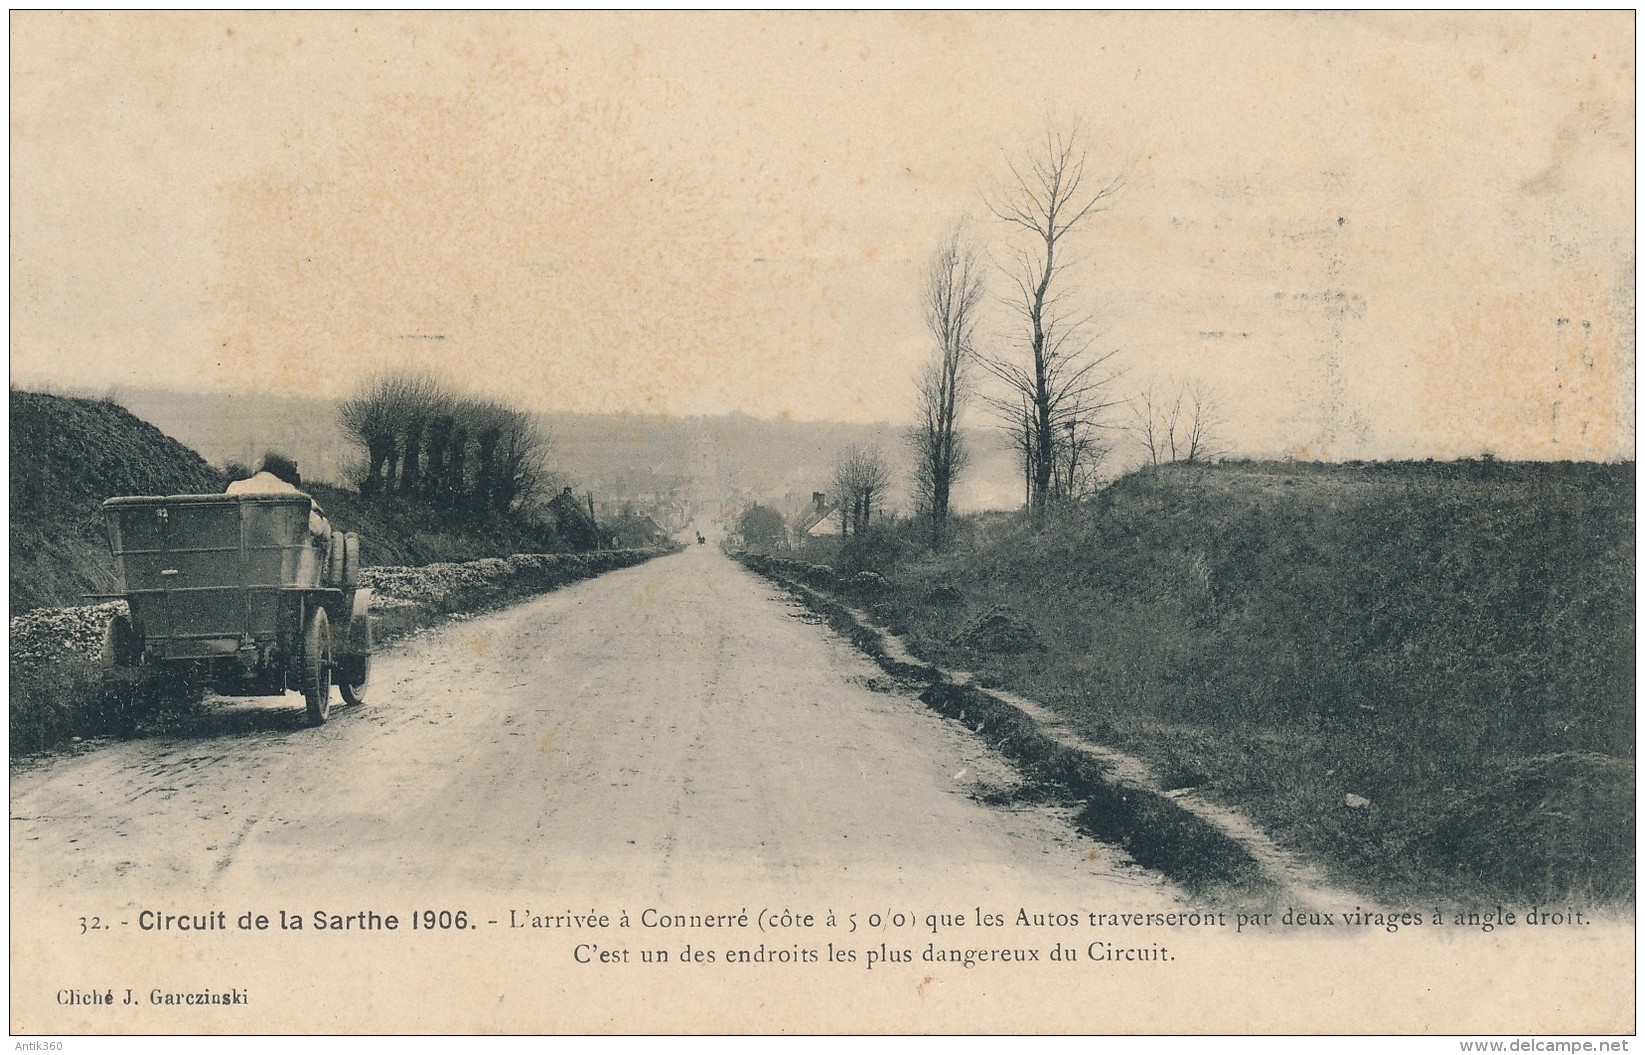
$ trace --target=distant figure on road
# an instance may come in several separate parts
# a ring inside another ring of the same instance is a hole
[[[249,478],[232,482],[225,489],[226,494],[260,494],[301,493],[301,479],[296,462],[272,450],[265,454],[259,471]],[[323,545],[329,539],[330,529],[320,506],[310,497],[311,506],[309,524],[310,534]]]
[[[698,532],[696,536],[697,538],[697,542],[700,546],[705,543],[705,538],[702,533]]]

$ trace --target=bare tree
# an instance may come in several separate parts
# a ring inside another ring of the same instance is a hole
[[[1151,464],[1209,461],[1226,453],[1218,433],[1222,425],[1218,402],[1212,393],[1198,382],[1173,382],[1163,385],[1155,381],[1146,386],[1132,406],[1136,420],[1132,428],[1144,446]]]
[[[491,502],[494,509],[503,511],[537,500],[552,488],[546,468],[546,458],[551,445],[550,437],[532,414],[507,408],[500,423],[492,464]]]
[[[1227,451],[1218,432],[1223,424],[1218,403],[1213,394],[1198,382],[1191,382],[1185,386],[1186,418],[1182,450],[1184,462],[1203,462],[1223,456]]]
[[[1094,492],[1100,484],[1102,466],[1111,451],[1111,445],[1101,442],[1098,431],[1093,428],[1079,428],[1076,422],[1070,421],[1065,424],[1065,433],[1055,450],[1054,495],[1067,500],[1077,501]]]
[[[484,404],[484,412],[476,431],[477,466],[471,490],[471,501],[475,509],[494,510],[493,489],[496,482],[496,456],[501,437],[501,408],[495,404]]]
[[[421,493],[430,496],[437,494],[441,482],[447,477],[452,435],[456,424],[455,416],[448,405],[430,416],[426,426],[426,460],[422,474]]]
[[[367,454],[367,471],[360,488],[365,493],[407,488],[406,467],[416,476],[417,452],[424,421],[433,410],[449,398],[432,378],[421,374],[397,373],[383,376],[370,381],[340,407],[339,418],[344,430]]]
[[[925,321],[937,348],[920,375],[917,402],[918,421],[908,435],[915,455],[914,479],[916,499],[930,517],[933,545],[940,546],[945,534],[953,482],[968,464],[968,453],[957,427],[958,413],[968,394],[967,368],[975,352],[974,333],[977,313],[985,292],[981,257],[965,237],[963,225],[956,223],[933,254],[928,265],[922,297]]]
[[[451,398],[437,381],[428,375],[400,375],[396,380],[398,385],[400,464],[397,491],[406,494],[414,493],[420,488],[421,451],[427,424],[431,416],[441,413]]]
[[[1049,498],[1061,501],[1076,501],[1095,491],[1100,483],[1102,466],[1113,448],[1100,440],[1099,429],[1090,422],[1061,419],[1052,444]],[[1039,461],[1039,448],[1032,405],[1024,397],[1005,424],[1010,433],[1022,467],[1025,506],[1032,502]],[[996,408],[1002,415],[1007,411],[1003,401],[996,401]]]
[[[361,493],[374,493],[383,487],[383,471],[394,444],[394,428],[386,401],[380,398],[381,381],[374,383],[343,403],[339,409],[339,420],[345,432],[366,454],[367,462],[365,475],[360,484]]]
[[[1024,461],[1031,510],[1037,522],[1043,519],[1047,504],[1057,492],[1058,446],[1066,435],[1077,440],[1098,427],[1101,411],[1112,404],[1104,396],[1111,378],[1102,371],[1114,352],[1093,354],[1088,317],[1070,309],[1071,294],[1064,279],[1071,261],[1062,256],[1065,241],[1124,187],[1124,173],[1093,186],[1086,177],[1087,154],[1076,133],[1048,133],[1043,144],[1021,164],[1012,163],[1013,184],[989,206],[998,218],[1025,231],[1027,245],[1018,248],[1006,269],[1015,289],[1010,300],[1022,323],[1015,353],[981,358],[987,369],[1005,385],[1008,393],[991,401],[1014,432],[1026,411],[1028,432]]]
[[[441,472],[431,480],[433,493],[444,503],[455,506],[465,504],[473,474],[470,469],[471,445],[482,410],[480,404],[472,400],[462,400],[453,403],[451,413],[452,425],[446,441],[445,460]]]
[[[882,502],[891,478],[891,472],[882,451],[876,446],[859,447],[852,444],[843,450],[836,465],[832,485],[840,503],[842,534],[861,535],[868,529],[876,503]]]
[[[1173,412],[1162,395],[1157,383],[1151,382],[1141,392],[1132,404],[1132,409],[1135,419],[1132,429],[1144,446],[1150,465],[1157,465],[1164,461],[1170,461],[1168,434],[1173,427]]]
[[[1033,498],[1038,447],[1035,437],[1033,410],[1026,395],[1019,392],[1017,405],[1012,406],[1004,398],[988,400],[1004,420],[1005,429],[1010,433],[1022,467],[1024,491],[1024,508],[1031,507]]]

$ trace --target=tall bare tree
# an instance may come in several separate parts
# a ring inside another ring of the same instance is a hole
[[[1112,403],[1104,397],[1110,378],[1102,370],[1114,353],[1093,354],[1088,316],[1073,309],[1066,276],[1071,261],[1064,254],[1065,242],[1122,189],[1125,179],[1123,172],[1104,181],[1087,180],[1087,152],[1076,132],[1047,134],[1044,142],[1023,161],[1011,163],[1012,183],[989,205],[995,216],[1026,234],[1005,269],[1013,285],[1012,304],[1022,323],[1011,353],[981,358],[985,366],[1009,391],[992,401],[1013,432],[1021,425],[1020,414],[1027,408],[1029,437],[1023,460],[1029,481],[1029,504],[1036,521],[1043,520],[1047,504],[1057,492],[1058,446],[1064,436],[1077,440],[1098,427],[1100,413]]]
[[[840,503],[842,534],[861,535],[869,528],[876,503],[882,503],[891,478],[891,472],[882,451],[876,445],[862,446],[851,445],[842,450],[834,472],[833,487]]]
[[[920,374],[917,401],[918,420],[908,435],[915,455],[914,483],[917,500],[930,516],[933,546],[944,540],[953,483],[968,463],[968,452],[958,428],[958,414],[968,395],[968,367],[975,353],[974,334],[977,314],[985,292],[982,258],[965,236],[963,225],[957,223],[947,234],[928,262],[922,297],[925,322],[935,344],[934,354]]]

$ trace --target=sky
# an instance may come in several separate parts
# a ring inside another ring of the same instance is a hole
[[[1124,188],[1073,236],[1064,294],[1093,316],[1092,349],[1112,353],[1115,426],[1139,391],[1194,384],[1213,394],[1226,449],[1251,456],[1613,458],[1634,456],[1634,21],[1631,13],[1583,14],[122,13],[12,14],[10,344],[13,383],[92,391],[131,386],[342,396],[387,369],[429,369],[458,387],[544,411],[746,415],[869,422],[911,419],[916,373],[933,348],[918,307],[923,267],[953,223],[995,260],[1009,259],[1012,233],[989,213],[1012,169],[1050,133],[1076,129],[1094,175],[1125,174]],[[1010,349],[1015,329],[1001,274],[977,334],[984,351]]]

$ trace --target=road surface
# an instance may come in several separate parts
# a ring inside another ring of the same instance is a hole
[[[961,890],[974,899],[1042,891],[1086,905],[1148,906],[1173,901],[1173,892],[1113,850],[1077,834],[1054,807],[985,805],[979,799],[1013,786],[1015,772],[969,732],[929,711],[775,587],[705,546],[574,585],[524,604],[418,636],[379,655],[365,706],[334,708],[330,724],[303,728],[300,698],[226,702],[205,729],[117,744],[12,772],[11,843],[14,889],[72,900],[92,892],[132,906],[159,893],[305,889],[626,892],[674,902],[719,887],[802,891],[846,887],[888,894]]]

